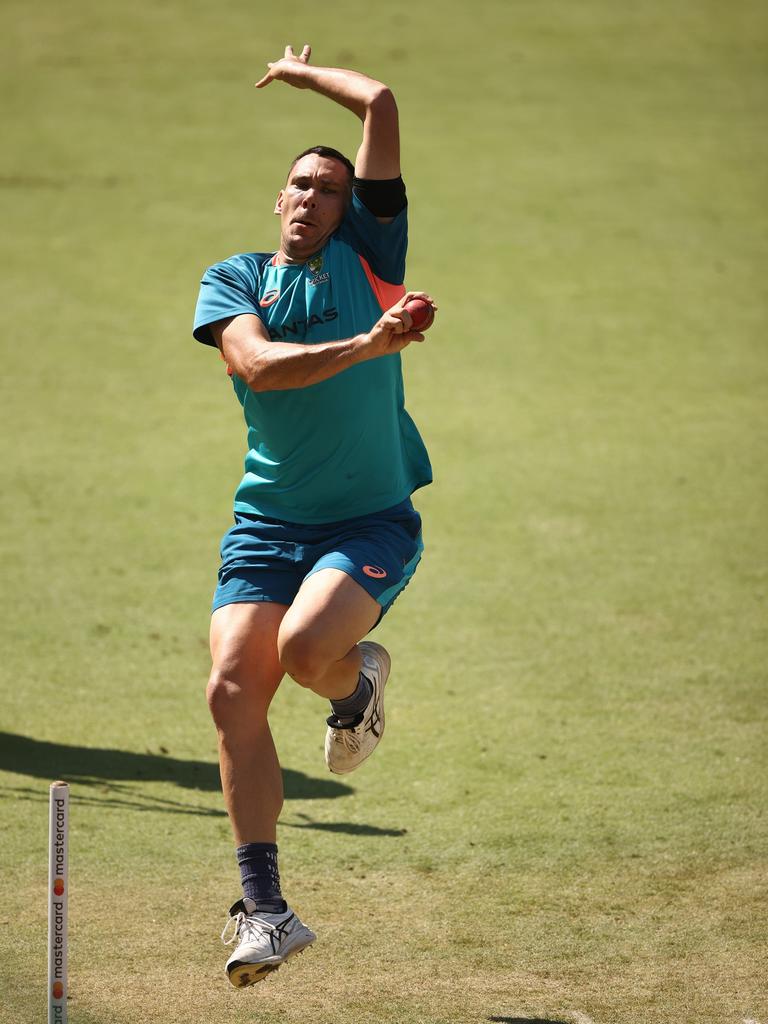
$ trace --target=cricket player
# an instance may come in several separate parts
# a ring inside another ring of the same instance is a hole
[[[278,251],[239,254],[209,268],[203,276],[195,317],[194,337],[221,350],[244,413],[248,437],[245,472],[234,499],[234,526],[224,535],[211,624],[212,669],[206,696],[218,733],[223,794],[233,830],[244,895],[233,905],[222,939],[235,945],[225,969],[237,988],[254,984],[316,939],[282,898],[275,829],[283,802],[282,776],[268,721],[269,704],[285,674],[330,702],[324,755],[330,772],[348,774],[371,754],[384,731],[384,691],[391,659],[381,645],[365,639],[412,577],[422,553],[421,521],[411,502],[412,491],[431,482],[431,467],[424,444],[404,405],[400,351],[423,339],[403,305],[415,295],[434,305],[426,293],[405,291],[406,197],[400,171],[398,113],[391,91],[382,84],[354,71],[311,66],[309,45],[296,57],[290,45],[256,86],[263,89],[276,82],[314,91],[350,110],[362,123],[362,139],[354,165],[335,149],[319,146],[301,153],[292,163],[274,208],[281,221]]]

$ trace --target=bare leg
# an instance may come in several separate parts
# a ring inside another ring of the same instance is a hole
[[[295,600],[283,618],[278,632],[278,650],[281,666],[296,681],[327,699],[342,699],[354,691],[358,681],[361,659],[357,644],[378,621],[381,609],[377,602],[354,580],[341,570],[329,568],[320,570],[306,579]]]
[[[282,776],[267,718],[269,706],[284,674],[278,658],[277,639],[281,622],[287,610],[286,606],[267,602],[226,605],[214,612],[211,622],[210,640],[213,665],[207,691],[208,702],[218,732],[221,776],[224,799],[237,845],[253,842],[276,842],[276,825],[283,803]]]

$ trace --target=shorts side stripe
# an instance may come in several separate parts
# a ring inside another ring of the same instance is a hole
[[[381,593],[377,598],[378,603],[384,607],[392,603],[398,594],[408,583],[415,572],[424,550],[424,546],[421,533],[420,533],[417,539],[418,547],[416,553],[404,568],[402,579],[396,584]]]

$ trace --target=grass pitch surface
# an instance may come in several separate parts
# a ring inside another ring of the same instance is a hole
[[[759,3],[559,3],[391,4],[364,17],[348,2],[268,11],[244,4],[27,5],[5,5],[1,76],[7,110],[0,170],[3,228],[2,641],[0,1022],[27,1024],[45,1019],[47,783],[60,776],[71,781],[71,1024],[254,1022],[272,1024],[447,1024],[531,1020],[584,1024],[766,1024],[765,441],[765,16]],[[257,95],[251,85],[286,42],[312,41],[318,62],[358,67],[391,83],[400,103],[412,232],[409,284],[432,291],[442,308],[425,346],[405,353],[409,403],[433,454],[437,484],[417,497],[426,522],[427,556],[414,582],[376,635],[394,654],[386,740],[369,765],[341,783],[322,768],[323,706],[285,683],[273,714],[288,790],[280,841],[286,895],[320,936],[315,949],[250,992],[229,989],[218,934],[238,883],[216,777],[214,736],[204,704],[208,599],[244,448],[240,414],[215,355],[192,342],[189,329],[201,269],[234,252],[276,244],[273,198],[294,152],[320,141],[354,152],[355,119],[319,98],[275,85]]]

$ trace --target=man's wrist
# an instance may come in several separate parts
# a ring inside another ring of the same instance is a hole
[[[371,349],[373,341],[372,336],[370,332],[366,332],[355,336],[353,340],[353,351],[356,361],[363,361],[371,357]]]
[[[297,61],[285,67],[277,77],[280,80],[294,87],[301,88],[311,88],[311,72],[318,70],[310,65]]]
[[[372,330],[356,336],[353,340],[353,355],[355,362],[360,362],[369,360],[375,358],[384,352],[379,350],[381,346],[377,344],[377,335]]]

